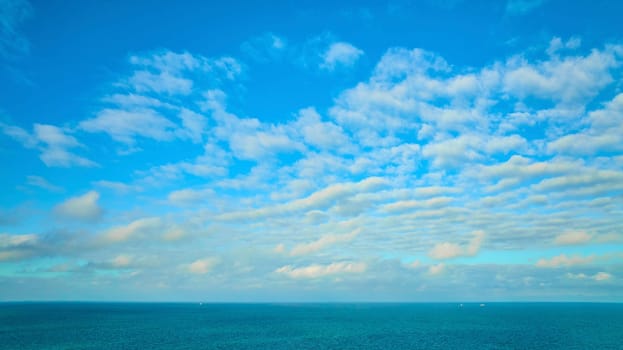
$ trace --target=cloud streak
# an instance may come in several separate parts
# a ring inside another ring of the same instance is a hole
[[[20,32],[20,28],[23,23],[33,15],[33,10],[29,1],[25,0],[4,0],[0,12],[0,58],[5,59],[10,59],[23,54],[29,51],[30,44],[26,37]]]
[[[69,150],[76,148],[85,148],[76,138],[70,135],[70,131],[53,125],[41,124],[34,124],[32,134],[19,127],[0,123],[0,127],[4,133],[6,135],[21,143],[25,148],[32,149],[37,149],[41,152],[39,157],[43,163],[50,167],[70,167],[74,166],[87,167],[96,167],[98,164],[84,157],[78,155]]]
[[[594,260],[594,256],[588,256],[586,257],[577,255],[569,256],[562,254],[549,259],[540,259],[536,264],[537,267],[548,268],[569,267],[567,266],[583,265],[592,263]]]
[[[294,279],[314,279],[332,275],[353,274],[358,274],[364,272],[366,269],[366,264],[361,262],[337,262],[326,265],[315,264],[302,267],[294,267],[290,265],[283,266],[275,270],[276,274],[281,274]]]
[[[360,228],[349,233],[340,235],[334,234],[324,235],[317,240],[312,242],[307,243],[299,244],[292,248],[290,255],[294,256],[305,255],[313,253],[335,244],[348,242],[353,240],[361,232]]]

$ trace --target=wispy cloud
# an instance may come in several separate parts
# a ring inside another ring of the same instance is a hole
[[[555,239],[553,243],[560,245],[570,245],[583,244],[589,242],[594,237],[591,235],[584,231],[570,231],[559,234]]]
[[[570,279],[579,280],[589,280],[598,281],[598,282],[611,280],[613,277],[613,275],[607,272],[605,272],[601,271],[593,275],[587,275],[583,273],[575,273],[575,274],[570,272],[566,274],[566,277]]]
[[[114,140],[128,144],[133,145],[137,136],[151,138],[161,141],[169,141],[173,139],[175,134],[174,131],[176,125],[168,119],[151,109],[139,109],[130,111],[121,109],[104,109],[99,112],[95,118],[82,121],[78,126],[83,130],[89,132],[104,132],[110,135]]]
[[[47,166],[54,167],[69,167],[73,166],[92,167],[98,166],[98,164],[84,157],[78,155],[69,150],[76,148],[86,148],[83,144],[79,143],[76,138],[70,135],[70,131],[53,125],[39,124],[34,124],[32,134],[19,127],[0,123],[0,126],[4,133],[22,144],[26,148],[40,150],[40,158]]]
[[[284,56],[288,54],[289,48],[287,39],[282,36],[269,32],[267,32],[259,36],[252,38],[241,45],[241,51],[245,54],[249,56],[254,60],[261,62],[265,62],[281,60]]]
[[[33,9],[29,1],[25,0],[3,0],[0,6],[0,58],[5,59],[10,59],[28,52],[30,44],[26,37],[21,33],[21,26],[23,22],[33,16]]]
[[[545,4],[547,0],[508,0],[506,6],[506,13],[512,15],[523,15],[528,13]]]
[[[594,261],[594,256],[582,256],[576,255],[572,256],[568,256],[563,254],[548,259],[540,259],[536,264],[537,267],[552,268],[562,267],[566,266],[583,265],[588,264]]]
[[[116,85],[118,90],[103,99],[108,105],[97,111],[93,117],[81,121],[77,126],[80,130],[92,133],[106,133],[114,140],[127,146],[121,153],[131,153],[140,149],[136,146],[140,138],[151,139],[158,141],[189,140],[195,143],[202,143],[208,120],[200,112],[177,100],[177,95],[201,96],[206,90],[216,87],[223,81],[233,81],[242,73],[242,66],[236,59],[227,56],[216,58],[210,58],[185,52],[179,53],[166,50],[149,54],[131,56],[129,60],[133,70],[129,78]]]
[[[30,186],[37,187],[52,192],[62,192],[65,190],[61,187],[53,184],[44,178],[40,176],[33,175],[29,175],[26,179],[26,183]]]
[[[361,262],[337,262],[326,265],[321,265],[317,264],[301,267],[294,267],[290,265],[283,266],[275,270],[276,273],[285,275],[291,278],[300,279],[313,279],[331,275],[352,274],[356,274],[364,272],[366,269],[366,264]]]
[[[359,234],[360,230],[356,230],[346,234],[334,234],[324,235],[317,240],[312,242],[308,243],[299,244],[292,248],[289,255],[295,256],[308,254],[313,253],[330,246],[338,243],[348,242],[352,240]]]
[[[148,217],[135,220],[126,225],[113,227],[102,233],[99,238],[102,243],[107,244],[112,244],[124,242],[144,235],[163,228],[163,223],[161,219],[156,217]]]

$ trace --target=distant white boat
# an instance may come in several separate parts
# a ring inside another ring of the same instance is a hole
[[[482,307],[485,307],[485,304],[481,304],[478,306]]]

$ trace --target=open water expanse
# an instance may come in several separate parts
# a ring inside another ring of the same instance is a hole
[[[489,303],[482,307],[478,304],[439,303],[421,304],[220,304],[176,303],[0,303],[0,349],[7,349],[583,349],[623,349],[623,304],[587,303]]]

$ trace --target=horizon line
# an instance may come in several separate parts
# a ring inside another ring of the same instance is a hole
[[[525,300],[489,301],[485,300],[481,301],[383,301],[199,301],[178,301],[156,300],[151,301],[139,300],[0,300],[0,304],[10,304],[27,303],[31,304],[42,303],[80,303],[87,304],[91,303],[110,304],[191,304],[208,305],[231,304],[280,304],[284,305],[291,304],[461,304],[476,304],[480,305],[487,304],[518,304],[541,303],[560,304],[564,303],[587,304],[623,304],[623,301],[602,301],[572,300],[568,301],[562,300]]]

